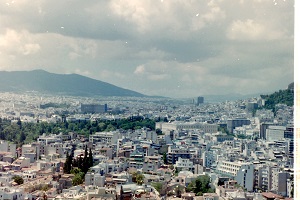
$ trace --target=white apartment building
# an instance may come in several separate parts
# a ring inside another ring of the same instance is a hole
[[[144,172],[151,171],[156,172],[161,166],[161,157],[159,156],[145,156],[143,165],[142,167],[142,171]]]
[[[89,136],[89,141],[95,144],[95,143],[110,144],[116,144],[120,136],[119,132],[113,131],[115,132],[97,132],[94,134]]]
[[[194,123],[188,122],[179,122],[167,123],[157,122],[156,125],[156,130],[157,128],[162,130],[162,132],[165,132],[173,130],[188,130],[199,129],[203,130],[204,133],[214,133],[218,132],[218,125],[216,124],[210,124],[203,122],[192,122]]]
[[[191,159],[186,159],[179,157],[174,166],[178,171],[189,171],[193,172],[194,170],[193,162],[191,161],[189,160]]]
[[[202,153],[203,165],[204,167],[209,168],[210,168],[213,163],[214,163],[216,159],[214,153],[210,151],[206,151]]]
[[[2,172],[0,175],[0,182],[2,185],[3,186],[9,186],[11,185],[10,181],[11,183],[13,175],[10,173],[6,172]]]
[[[271,191],[273,191],[278,194],[283,196],[287,196],[288,194],[287,187],[287,183],[290,176],[289,177],[289,173],[285,172],[283,172],[278,168],[272,168],[272,172],[271,179],[272,183],[271,184]]]
[[[104,187],[105,181],[105,176],[101,175],[102,174],[87,172],[87,174],[85,176],[85,186],[94,185],[92,186]]]
[[[157,141],[157,133],[154,131],[147,131],[146,134],[146,139],[149,140],[150,140],[156,143]]]
[[[58,154],[61,158],[64,154],[63,147],[63,145],[64,144],[60,143],[54,142],[56,143],[52,143],[45,146],[45,155],[52,154]]]
[[[30,167],[30,158],[22,157],[20,157],[11,164],[13,165],[11,165],[13,170],[19,170],[23,168],[27,168]]]
[[[224,161],[220,161],[218,165],[217,164],[216,173],[217,173],[221,175],[226,176],[233,179],[237,181],[239,185],[240,185],[249,191],[253,191],[254,175],[254,167],[252,163],[234,162]]]
[[[272,141],[279,140],[284,138],[284,132],[286,129],[286,127],[284,126],[269,126],[266,130],[266,140],[268,141]]]
[[[51,143],[58,142],[62,142],[62,140],[61,135],[57,135],[53,134],[47,135],[44,133],[43,135],[39,136],[39,139],[38,137],[37,142],[41,143],[45,145],[47,145]]]
[[[266,165],[260,165],[256,166],[257,175],[256,180],[257,178],[257,187],[263,191],[270,191],[280,195],[285,196],[285,197],[290,195],[289,182],[290,174],[287,172],[281,171],[283,170],[279,168],[281,167]]]
[[[0,141],[0,152],[10,152],[13,157],[17,156],[16,155],[16,144],[11,143],[7,141],[1,140]]]
[[[124,163],[118,160],[111,160],[109,161],[103,162],[96,165],[90,168],[93,173],[98,174],[103,173],[105,174],[113,172],[119,172],[124,171],[127,167],[126,163]]]
[[[0,187],[0,200],[12,199],[15,200],[24,200],[25,196],[25,192],[21,189],[19,188],[17,189],[9,187]]]

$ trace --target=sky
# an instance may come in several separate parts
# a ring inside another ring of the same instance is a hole
[[[177,98],[201,96],[216,94],[253,94],[271,92],[286,88],[288,84],[294,81],[294,1],[288,0],[130,0],[91,0],[87,1],[75,0],[3,0],[0,4],[0,71],[15,71],[41,69],[54,73],[65,74],[76,73],[148,95],[167,96]]]

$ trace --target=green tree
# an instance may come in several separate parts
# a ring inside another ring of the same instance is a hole
[[[88,163],[89,168],[93,166],[94,162],[93,158],[93,154],[91,148],[89,150]]]
[[[66,155],[66,160],[64,164],[63,169],[64,173],[69,174],[72,168],[72,158],[69,154],[68,151]]]
[[[159,135],[163,135],[162,130],[158,128],[158,129],[155,130],[158,136]]]
[[[75,175],[82,172],[79,168],[75,167],[71,169],[70,173]]]
[[[164,164],[168,164],[167,155],[165,152],[163,155],[163,158]]]
[[[77,173],[73,178],[72,181],[72,185],[74,186],[82,184],[84,181],[85,174],[82,172]]]
[[[137,174],[136,178],[136,182],[138,185],[142,185],[144,182],[144,175],[140,174]]]
[[[17,175],[13,177],[14,182],[15,182],[19,185],[23,184],[24,182],[23,178]]]
[[[84,167],[83,163],[83,159],[82,156],[79,156],[78,161],[77,159],[78,164],[78,168],[82,170],[80,171],[84,171],[83,167]]]
[[[82,171],[85,173],[87,172],[90,166],[89,165],[88,154],[87,145],[85,146],[85,150],[84,154]]]
[[[195,180],[190,183],[189,184],[186,189],[188,192],[192,192],[196,193],[197,196],[201,196],[204,193],[210,193],[215,191],[210,187],[210,177],[207,175],[203,176],[200,176]]]
[[[152,182],[151,185],[161,194],[162,194],[163,184],[162,182]]]

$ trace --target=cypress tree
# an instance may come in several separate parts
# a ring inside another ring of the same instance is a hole
[[[88,164],[89,168],[93,166],[93,161],[94,163],[93,159],[93,156],[91,148],[90,147],[89,151]]]
[[[87,172],[89,168],[89,164],[88,155],[87,145],[86,144],[85,149],[83,161],[83,170],[82,170],[85,174]]]
[[[81,155],[78,160],[78,167],[83,173],[84,171],[84,164],[83,166],[84,162],[83,164],[83,159]]]
[[[66,173],[69,174],[71,170],[72,166],[72,160],[71,155],[70,157],[68,151],[66,155],[66,160],[64,164],[63,170],[65,174]]]

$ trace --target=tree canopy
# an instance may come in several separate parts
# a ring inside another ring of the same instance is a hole
[[[190,183],[189,184],[186,189],[187,192],[193,192],[198,196],[202,196],[203,193],[211,193],[215,191],[210,187],[210,177],[207,175],[203,175],[205,176],[200,176],[195,180]]]
[[[285,104],[288,106],[293,106],[294,104],[294,94],[293,90],[287,89],[285,90],[280,90],[269,95],[261,95],[261,98],[266,100],[264,108],[269,109],[273,109],[271,110],[275,111],[275,105],[278,104]]]
[[[19,185],[23,184],[24,182],[23,178],[19,176],[14,176],[13,178],[14,182],[15,182]]]
[[[145,127],[151,130],[155,131],[155,121],[150,119],[145,119],[142,117],[130,117],[130,118],[114,120],[99,120],[91,122],[89,121],[84,121],[68,122],[66,121],[54,123],[41,122],[35,123],[27,123],[21,122],[19,118],[16,118],[17,122],[13,124],[12,120],[4,119],[0,119],[0,140],[7,140],[17,144],[18,146],[22,146],[22,144],[31,142],[36,141],[38,137],[44,133],[49,134],[56,134],[60,133],[67,134],[70,132],[75,132],[81,135],[87,136],[96,132],[107,132],[112,131],[118,129],[122,129],[126,130],[130,129],[135,130]]]

